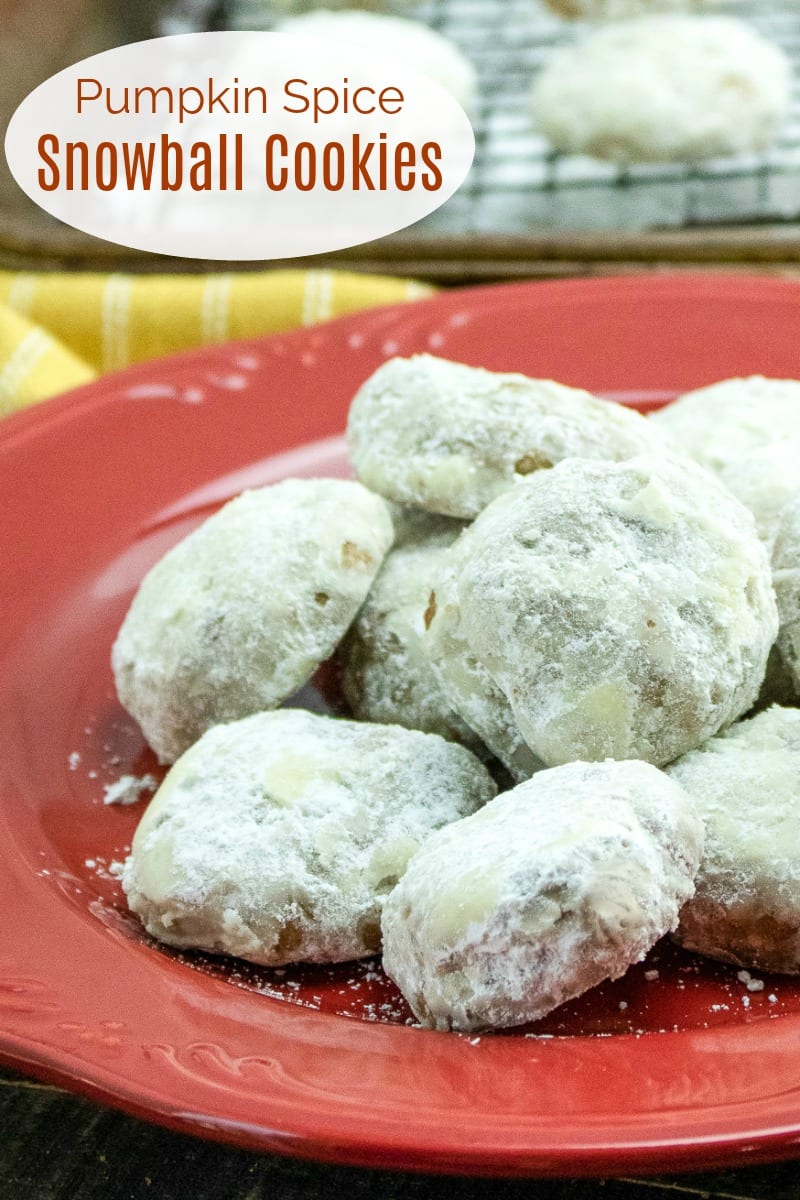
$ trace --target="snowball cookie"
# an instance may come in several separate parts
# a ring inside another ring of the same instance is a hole
[[[694,898],[683,908],[676,939],[689,949],[741,967],[800,974],[800,710],[775,706],[709,740],[699,749],[682,757],[667,769],[671,778],[679,783],[695,801],[706,828],[706,845],[697,878]]]
[[[380,912],[384,899],[430,832],[473,812],[494,796],[496,789],[486,770],[470,752],[438,737],[395,727],[341,721],[300,710],[285,709],[256,715],[209,730],[173,767],[143,816],[124,867],[123,884],[130,906],[153,936],[171,945],[223,952],[272,966],[297,961],[343,961],[374,953],[380,949]]]
[[[774,538],[781,512],[800,484],[800,381],[755,377],[730,379],[690,392],[650,416],[676,448],[716,473],[753,513],[762,538],[771,543]]]
[[[763,709],[775,704],[786,706],[793,706],[797,704],[800,693],[800,686],[795,686],[794,677],[785,663],[776,643],[771,649],[767,663],[764,678],[755,709]]]
[[[483,810],[432,835],[411,863],[383,909],[384,968],[400,988],[419,1021],[433,1028],[468,1031],[523,1024],[538,1018],[605,979],[619,977],[665,933],[677,927],[679,908],[691,895],[702,846],[702,825],[687,794],[658,770],[642,762],[574,763],[543,772],[487,805]]]
[[[658,452],[665,444],[660,432],[636,411],[551,381],[531,379],[519,374],[498,374],[422,354],[409,359],[395,358],[382,365],[362,386],[351,405],[347,435],[351,458],[361,482],[395,501],[456,517],[471,518],[524,477],[573,455],[591,458],[624,459],[648,451]]]
[[[330,655],[360,608],[394,535],[386,503],[355,482],[333,479],[296,479],[241,494],[170,551],[145,577],[124,621],[111,653],[118,698],[139,724],[161,762],[171,762],[212,725],[276,706],[306,682],[318,665]]]
[[[780,627],[777,642],[777,649],[797,696],[800,697],[800,491],[798,491],[783,512],[779,525],[773,553],[773,580],[777,599]]]
[[[766,551],[756,535],[752,516],[714,477],[688,459],[643,456],[621,464],[573,459],[536,475],[492,503],[460,538],[455,598],[461,635],[510,702],[520,733],[535,755],[551,766],[577,759],[640,758],[660,765],[695,747],[749,708],[756,699],[777,627],[777,615]]]
[[[432,79],[450,93],[468,113],[476,106],[477,78],[474,66],[451,40],[416,20],[379,13],[318,9],[306,14],[282,20],[276,26],[277,31],[305,36],[354,43],[365,51],[390,55],[407,63]]]
[[[534,123],[558,150],[621,162],[691,160],[756,151],[769,145],[788,109],[790,94],[790,66],[782,50],[764,39],[754,28],[736,18],[717,16],[702,17],[664,14],[636,18],[605,26],[582,42],[555,52],[534,82],[532,100]]]
[[[528,779],[544,765],[532,752],[522,737],[509,701],[471,650],[460,628],[458,604],[455,599],[463,551],[463,539],[459,539],[441,556],[424,615],[426,629],[424,649],[448,702],[491,752],[506,767],[516,784]]]
[[[421,512],[414,519],[400,518],[406,529],[406,538],[399,538],[393,550],[388,554],[360,612],[341,647],[343,691],[355,718],[394,724],[437,734],[479,750],[480,740],[451,707],[431,666],[425,643],[426,615],[439,561],[447,547],[460,535],[463,523]]]

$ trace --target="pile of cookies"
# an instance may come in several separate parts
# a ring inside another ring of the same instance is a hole
[[[170,945],[234,954],[262,964],[344,961],[379,952],[421,1024],[441,1029],[474,1030],[527,1023],[639,960],[668,931],[690,949],[747,968],[800,973],[800,627],[800,382],[734,379],[688,395],[650,418],[576,388],[422,356],[385,362],[361,387],[351,405],[347,442],[358,481],[295,478],[236,497],[168,553],[143,580],[111,655],[118,694],[163,763],[174,763],[141,821],[122,878],[128,901],[151,934]],[[332,654],[337,656],[353,721],[281,707]]]

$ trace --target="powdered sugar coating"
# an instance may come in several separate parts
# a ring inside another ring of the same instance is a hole
[[[777,643],[777,649],[797,696],[800,697],[800,490],[784,508],[778,527],[773,553],[773,580],[776,594],[780,625]]]
[[[576,759],[639,758],[660,765],[693,748],[748,709],[756,699],[778,625],[767,553],[757,537],[751,515],[713,476],[688,460],[642,457],[621,464],[572,459],[516,487],[490,505],[461,538],[455,593],[460,634],[510,702],[519,731],[534,754],[550,766]]]
[[[780,48],[764,39],[752,25],[733,17],[663,14],[634,17],[605,26],[578,44],[556,51],[534,81],[532,103],[535,125],[558,150],[622,162],[694,160],[761,150],[771,143],[789,108],[791,71],[787,57]]]
[[[458,578],[465,546],[470,544],[460,539],[441,556],[427,605],[425,647],[428,658],[439,680],[443,693],[453,708],[506,768],[517,784],[529,778],[544,765],[532,752],[520,733],[509,701],[471,649],[460,626],[460,610],[456,599]]]
[[[462,523],[419,511],[413,518],[402,515],[396,545],[387,556],[340,651],[344,666],[342,683],[345,695],[356,719],[396,724],[437,734],[479,750],[480,740],[451,707],[432,668],[426,646],[426,616],[439,562],[444,552],[461,533]]]
[[[474,812],[497,791],[486,770],[467,750],[438,737],[395,727],[340,721],[286,708],[210,729],[173,767],[143,817],[124,868],[123,884],[130,906],[153,936],[170,945],[223,952],[273,966],[298,961],[327,962],[348,960],[376,952],[380,944],[380,912],[383,901],[424,839],[436,828]]]
[[[475,68],[455,43],[445,36],[419,21],[383,13],[348,11],[333,12],[321,8],[311,12],[284,19],[277,26],[277,31],[309,37],[347,41],[364,52],[389,53],[432,78],[450,93],[469,114],[476,102],[477,78]]]
[[[419,354],[409,359],[395,358],[382,365],[361,387],[351,406],[347,432],[350,455],[359,478],[376,491],[397,502],[456,517],[471,519],[492,500],[527,476],[572,455],[621,460],[646,451],[657,452],[664,445],[660,432],[638,413],[575,388],[514,374],[500,374]]]
[[[604,979],[619,977],[665,933],[675,928],[682,903],[689,898],[702,847],[702,825],[686,792],[655,768],[640,762],[574,763],[543,772],[488,804],[480,812],[432,835],[413,860],[383,909],[384,965],[423,1024],[438,1029],[473,1030],[517,1025],[535,1020]]]
[[[139,722],[147,739],[163,763],[173,761],[210,726],[276,706],[298,689],[331,653],[359,610],[394,535],[387,505],[356,482],[331,479],[297,479],[241,494],[176,546],[148,573],[138,590],[113,647],[112,662],[119,700]]]
[[[688,949],[748,968],[800,974],[800,709],[774,707],[748,720],[740,722],[667,768],[668,774],[694,798],[706,828],[706,845],[697,878],[695,897],[684,907],[676,937]]]
[[[774,539],[781,513],[800,484],[797,465],[800,460],[800,381],[755,377],[733,378],[687,393],[671,404],[651,415],[650,420],[659,425],[676,449],[690,456],[716,474],[754,514],[760,535],[769,545]]]

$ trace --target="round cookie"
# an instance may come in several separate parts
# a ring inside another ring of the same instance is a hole
[[[125,618],[111,653],[118,698],[139,724],[161,762],[172,762],[211,725],[277,706],[309,679],[318,665],[330,655],[359,610],[394,535],[386,503],[355,482],[332,479],[296,479],[241,494],[166,554],[145,577]]]
[[[473,65],[452,41],[419,21],[382,13],[318,9],[309,13],[284,19],[275,26],[278,32],[353,43],[365,51],[394,56],[399,61],[403,60],[438,83],[453,96],[468,114],[476,105],[477,77]]]
[[[659,431],[635,411],[552,381],[531,379],[522,375],[494,373],[426,355],[418,355],[409,359],[395,358],[382,365],[362,386],[351,405],[347,434],[349,451],[358,477],[370,488],[397,502],[468,520],[522,479],[569,456],[621,460],[641,453],[661,451],[665,443]]]
[[[668,767],[666,772],[692,796],[706,827],[706,843],[697,878],[695,895],[684,907],[675,938],[690,950],[746,968],[800,974],[800,714],[800,710],[774,707],[734,726]]]
[[[650,420],[659,425],[674,447],[714,472],[754,514],[760,535],[769,545],[774,538],[781,512],[800,484],[800,381],[754,377],[725,380],[688,393],[651,415]]]
[[[461,567],[462,543],[460,539],[443,555],[427,601],[424,620],[426,626],[425,651],[448,702],[491,752],[506,768],[516,784],[528,779],[544,766],[526,744],[519,730],[510,704],[487,670],[471,651],[460,628],[458,605],[455,601],[458,575]]]
[[[777,642],[777,649],[796,696],[800,698],[800,490],[784,508],[779,524],[773,552],[773,580],[777,601],[780,626]]]
[[[558,151],[627,163],[641,161],[687,161],[759,151],[771,143],[789,108],[791,70],[785,54],[748,24],[733,17],[662,14],[635,18],[605,26],[578,44],[556,51],[534,81],[532,96],[533,122]]]
[[[756,699],[778,626],[767,553],[757,537],[751,514],[711,475],[689,460],[641,457],[620,464],[571,459],[528,480],[493,502],[461,537],[451,603],[457,610],[458,633],[509,701],[519,731],[535,755],[550,766],[576,759],[640,758],[660,765],[695,747],[747,710]]]
[[[800,695],[800,684],[795,684],[794,677],[785,663],[776,642],[771,649],[766,666],[765,675],[755,707],[759,711],[775,704],[783,706],[795,706]]]
[[[210,729],[172,768],[140,821],[122,877],[129,904],[151,934],[168,945],[227,953],[265,964],[344,961],[377,952],[380,946],[380,910],[386,896],[406,868],[408,860],[433,830],[471,813],[494,796],[496,789],[485,769],[466,749],[437,737],[395,727],[340,721],[286,708]]]
[[[451,707],[432,668],[425,644],[425,617],[438,565],[444,552],[461,533],[462,523],[421,512],[410,518],[403,515],[394,548],[388,554],[357,617],[340,648],[343,691],[356,719],[399,725],[437,734],[479,750],[480,740]]]
[[[399,986],[419,1021],[432,1028],[468,1031],[523,1024],[536,1019],[607,978],[619,977],[667,932],[675,928],[682,903],[689,898],[702,847],[702,825],[686,792],[653,767],[641,762],[575,763],[543,772],[485,806],[481,811],[432,835],[412,861],[383,909],[384,968]]]

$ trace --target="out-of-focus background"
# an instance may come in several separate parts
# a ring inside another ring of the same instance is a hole
[[[743,17],[786,52],[795,69],[791,111],[772,147],[760,153],[689,163],[617,165],[582,156],[557,154],[534,129],[530,117],[530,83],[554,49],[593,30],[592,22],[564,20],[540,0],[353,0],[352,6],[341,1],[325,6],[378,8],[418,20],[448,37],[477,68],[478,94],[473,117],[477,142],[476,160],[466,184],[441,210],[400,235],[308,262],[454,283],[495,279],[612,273],[655,265],[734,266],[792,274],[800,269],[800,8],[797,0],[724,0],[713,11]],[[205,29],[270,29],[279,18],[323,6],[322,0],[90,0],[0,0],[0,127],[29,89],[58,69],[102,49],[146,37]],[[17,188],[3,164],[0,182],[0,268],[23,269],[201,270],[215,264],[162,259],[105,243],[68,228],[37,209]]]

